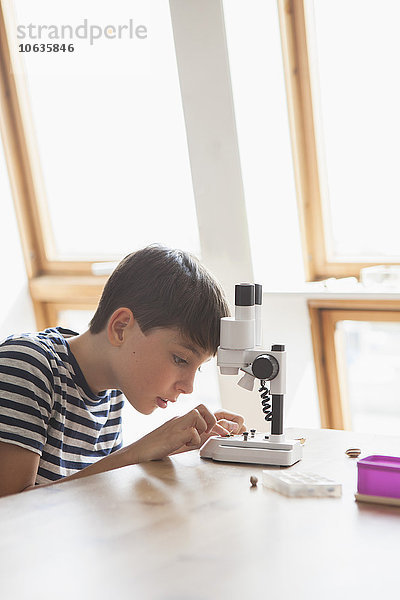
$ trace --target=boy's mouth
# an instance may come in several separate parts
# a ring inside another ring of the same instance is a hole
[[[158,407],[162,408],[166,408],[168,403],[168,400],[165,400],[160,397],[157,397],[156,402],[158,406]]]

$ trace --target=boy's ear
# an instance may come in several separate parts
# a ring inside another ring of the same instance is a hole
[[[134,325],[134,319],[132,311],[128,308],[123,307],[116,309],[109,319],[107,327],[107,335],[110,342],[113,346],[117,347],[121,346],[125,339],[127,331]]]

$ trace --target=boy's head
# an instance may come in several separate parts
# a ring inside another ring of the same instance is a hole
[[[229,315],[229,309],[222,290],[217,282],[195,257],[185,252],[156,245],[152,245],[127,255],[119,264],[111,275],[106,284],[97,309],[90,323],[90,332],[94,334],[99,333],[106,328],[109,319],[116,309],[123,307],[129,308],[144,334],[155,328],[176,328],[182,335],[208,353],[214,355],[219,344],[220,326],[221,317]]]

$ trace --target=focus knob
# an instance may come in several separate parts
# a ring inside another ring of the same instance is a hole
[[[258,356],[253,362],[252,367],[252,371],[254,375],[257,379],[264,380],[271,380],[275,378],[278,374],[279,370],[279,364],[275,357],[265,354]]]

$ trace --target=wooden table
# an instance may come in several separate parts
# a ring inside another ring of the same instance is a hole
[[[317,598],[323,600],[334,598],[397,598],[400,594],[400,508],[356,503],[354,497],[357,481],[356,461],[345,456],[346,448],[359,446],[363,456],[374,454],[400,455],[400,438],[337,431],[292,429],[286,432],[294,437],[306,437],[303,460],[290,469],[316,472],[343,482],[342,498],[289,498],[262,487],[262,466],[224,464],[202,459],[194,451],[161,461],[130,467],[5,498],[0,500],[0,596],[1,600],[28,599],[101,599],[186,600],[257,598]],[[258,475],[258,487],[250,488],[249,475]]]

